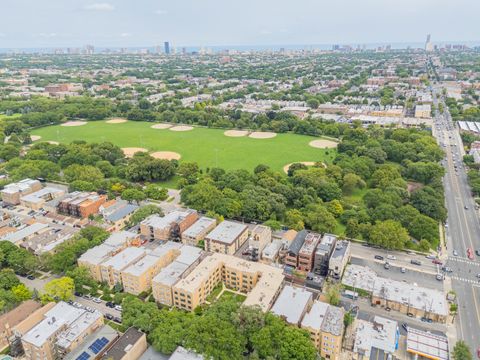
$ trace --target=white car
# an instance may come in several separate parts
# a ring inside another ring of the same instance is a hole
[[[392,255],[387,255],[387,259],[392,260],[396,260],[396,256]]]
[[[401,269],[401,273],[406,273],[406,268],[402,267]]]
[[[454,256],[458,256],[458,251],[457,250],[453,250],[453,254]]]
[[[114,308],[118,311],[122,312],[120,311],[122,311],[122,306],[120,305],[116,305]]]
[[[96,303],[100,303],[103,301],[101,299],[94,297],[93,296],[92,301]]]

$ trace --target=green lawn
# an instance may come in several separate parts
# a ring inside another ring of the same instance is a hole
[[[203,168],[220,167],[226,169],[244,169],[251,170],[260,163],[266,164],[276,170],[282,170],[285,165],[289,163],[303,161],[315,161],[331,162],[336,152],[331,149],[319,149],[311,147],[307,144],[316,138],[308,136],[293,134],[278,134],[275,138],[267,139],[254,139],[246,137],[235,138],[224,136],[224,130],[218,129],[198,128],[184,132],[176,132],[169,130],[151,129],[152,123],[131,121],[119,124],[108,124],[103,121],[91,122],[84,126],[74,127],[51,126],[33,130],[31,135],[38,135],[42,137],[40,141],[56,141],[66,143],[76,140],[84,140],[88,142],[96,142],[109,141],[121,147],[138,147],[145,148],[151,151],[173,151],[181,154],[182,160],[195,161]]]
[[[8,115],[0,114],[0,120],[9,119],[15,119],[20,117],[21,115],[22,114],[18,114]]]

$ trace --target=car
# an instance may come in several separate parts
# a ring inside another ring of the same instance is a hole
[[[93,296],[92,301],[96,303],[100,303],[103,301],[101,299],[94,297]]]
[[[384,260],[384,257],[380,255],[375,255],[374,258],[378,260]]]
[[[114,316],[113,321],[117,323],[121,323],[122,322],[121,318],[117,317],[115,317]]]
[[[89,312],[92,312],[92,314],[95,310],[92,308],[88,306],[86,306],[85,309],[86,310]]]
[[[428,319],[425,317],[421,317],[421,321],[424,322],[428,322]]]
[[[114,316],[108,313],[106,315],[105,313],[105,318],[108,320],[113,320]]]
[[[477,278],[480,278],[480,272],[478,275],[477,273]]]
[[[434,255],[430,255],[432,254],[425,256],[426,258],[432,260],[436,258],[436,256]]]
[[[27,278],[29,280],[35,280],[35,276],[33,275],[28,275]]]
[[[78,292],[74,292],[74,295],[78,297],[82,297],[84,295],[82,293]]]
[[[116,310],[121,312],[122,310],[122,306],[120,305],[116,305],[114,306],[115,310]]]
[[[466,204],[464,207],[465,210],[468,210],[468,206]]]
[[[406,273],[406,269],[407,268],[403,267],[400,269],[401,273]]]
[[[471,260],[475,259],[474,258],[473,252],[472,248],[468,248],[467,251],[467,257]]]
[[[447,273],[450,273],[454,271],[449,267],[445,266],[444,266],[440,269],[443,269],[441,270]]]
[[[105,305],[110,308],[114,308],[115,306],[116,305],[112,302],[106,302],[106,304]]]
[[[407,314],[408,317],[414,317],[414,314],[409,312]]]
[[[387,255],[387,259],[392,260],[396,260],[396,256],[392,255]]]
[[[83,299],[90,300],[92,299],[92,296],[88,294],[85,294],[83,297],[85,298]]]
[[[388,270],[390,269],[390,265],[387,261],[384,265],[384,267],[387,271]]]
[[[453,256],[458,256],[458,251],[457,250],[453,250]]]
[[[439,259],[435,259],[431,261],[433,262],[431,263],[438,265],[444,265],[442,263]]]
[[[413,259],[411,260],[411,264],[419,266],[421,265],[421,262],[419,260]]]
[[[480,250],[478,249],[476,249],[475,252],[476,255],[479,256],[480,256]]]
[[[444,277],[442,274],[438,273],[437,275],[436,273],[436,280],[441,281],[443,281]]]
[[[408,325],[405,323],[404,324],[403,322],[402,327],[405,331],[408,331]]]
[[[69,305],[73,305],[74,302],[72,300],[68,300],[67,302]]]
[[[391,310],[391,308],[389,307],[385,307],[385,310],[388,312],[392,311]]]

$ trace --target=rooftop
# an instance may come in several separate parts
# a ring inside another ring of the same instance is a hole
[[[303,254],[310,255],[314,252],[321,238],[321,235],[316,233],[310,232],[309,232],[305,238],[305,240],[300,249],[299,254]]]
[[[245,224],[238,223],[226,220],[222,222],[205,237],[211,240],[227,244],[233,243],[242,233],[248,229]]]
[[[22,192],[29,190],[34,186],[39,186],[41,185],[39,181],[38,180],[34,180],[27,178],[15,183],[7,184],[2,191],[2,193],[15,194],[13,193]]]
[[[285,318],[288,323],[293,324],[298,324],[301,320],[303,315],[306,308],[312,300],[312,293],[302,288],[296,288],[290,285],[286,285],[281,292],[279,296],[275,302],[271,310],[275,314]]]
[[[49,227],[49,225],[48,224],[40,223],[37,222],[25,227],[12,233],[9,233],[3,236],[3,240],[7,240],[15,244],[16,243],[25,239],[25,238],[30,236],[36,233]]]
[[[334,306],[329,306],[322,325],[322,331],[332,334],[332,335],[341,336],[343,332],[344,324],[344,313],[343,308],[338,307]]]
[[[192,351],[179,346],[170,357],[170,360],[203,360],[204,358],[203,356]]]
[[[158,262],[159,262],[161,258],[157,256],[149,254],[140,259],[136,262],[128,267],[122,272],[126,274],[133,276],[141,276],[151,268]]]
[[[108,347],[108,344],[115,340],[119,336],[117,331],[112,328],[108,325],[104,325],[98,329],[98,330],[86,337],[84,341],[76,348],[65,356],[63,360],[75,360],[81,355],[85,352],[88,355],[93,358],[95,358],[101,352]],[[99,347],[95,346],[98,340],[104,340],[101,338],[105,338],[108,342],[102,341],[103,347]]]
[[[145,334],[133,327],[130,327],[112,346],[102,357],[103,360],[119,360],[123,358],[131,347],[137,343],[141,338],[145,336]]]
[[[118,208],[114,211],[111,212],[107,215],[104,216],[107,221],[114,222],[118,221],[124,218],[130,214],[134,212],[139,208],[137,205],[131,204],[126,204],[123,206]]]
[[[349,241],[345,240],[341,241],[338,241],[336,244],[335,248],[332,253],[331,258],[332,259],[340,258],[341,259],[344,257],[350,245]]]
[[[45,187],[45,188],[21,197],[21,200],[24,201],[32,203],[37,203],[52,199],[59,196],[63,195],[65,193],[64,190],[52,187]]]
[[[309,327],[313,329],[321,330],[324,319],[328,309],[330,305],[326,303],[317,300],[314,302],[312,307],[309,312],[306,313],[302,321],[301,326],[304,327]]]
[[[374,296],[383,298],[410,306],[413,308],[445,316],[449,314],[446,300],[444,295],[441,291],[417,286],[413,284],[380,277],[370,268],[358,265],[349,265],[346,269],[342,281],[343,284],[365,290],[373,294]]]
[[[72,322],[68,328],[60,333],[57,338],[57,344],[60,348],[67,349],[89,328],[96,322],[101,318],[103,319],[103,314],[98,311],[91,312],[85,311],[73,322]]]
[[[143,220],[142,224],[146,226],[150,226],[154,228],[161,229],[169,228],[172,223],[180,223],[184,219],[192,213],[196,211],[190,209],[185,211],[173,211],[169,213],[162,217],[156,215],[152,215]]]
[[[103,266],[107,267],[111,267],[115,270],[121,271],[134,262],[145,256],[148,253],[144,247],[128,247],[123,250],[108,260],[103,263]]]
[[[189,265],[176,261],[175,261],[170,264],[164,268],[153,278],[152,282],[171,286],[177,282],[181,277],[181,276],[189,267]]]
[[[103,244],[111,246],[117,248],[122,246],[126,243],[134,239],[138,236],[136,233],[128,231],[118,231],[120,232],[115,232],[110,235],[104,242]]]
[[[83,254],[82,254],[78,260],[81,261],[87,262],[91,264],[97,265],[101,263],[107,259],[114,251],[115,253],[116,248],[105,244],[101,244],[88,250]]]
[[[308,233],[306,230],[301,230],[301,231],[297,233],[294,239],[291,243],[288,250],[291,253],[298,255],[305,241],[305,239]]]
[[[449,355],[448,340],[446,337],[426,332],[410,327],[409,328],[407,334],[407,352],[411,353],[435,360],[449,360]]]
[[[185,230],[182,235],[190,237],[195,237],[203,232],[211,226],[216,223],[216,220],[208,217],[200,217],[196,222]]]
[[[397,322],[393,320],[384,318],[379,316],[375,316],[372,322],[361,320],[357,321],[357,327],[355,336],[354,351],[362,353],[367,352],[374,348],[381,350],[387,353],[393,354],[397,348],[399,335]]]

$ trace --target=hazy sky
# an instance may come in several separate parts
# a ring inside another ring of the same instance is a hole
[[[433,41],[480,41],[480,0],[474,0],[90,0],[0,0],[0,48],[15,47],[81,46],[88,43],[97,46],[150,46],[168,41],[175,45],[236,45],[366,43],[387,42],[423,42],[427,33],[431,33]]]

